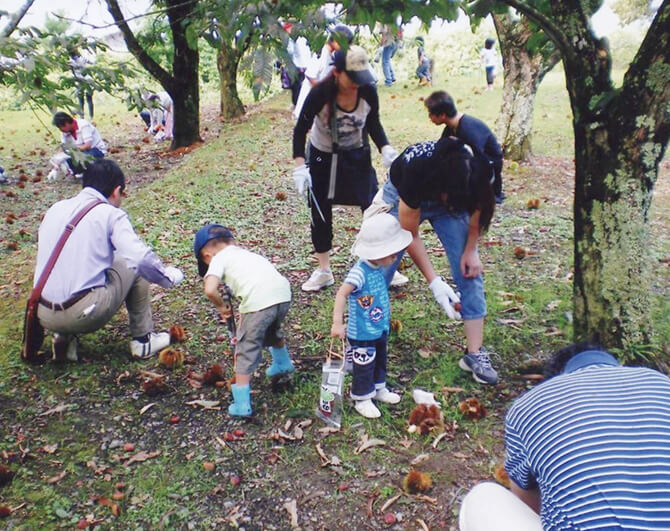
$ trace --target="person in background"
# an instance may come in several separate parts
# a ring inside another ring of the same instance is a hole
[[[416,72],[416,74],[419,79],[419,85],[424,86],[431,86],[432,84],[433,61],[425,54],[424,41],[423,37],[417,37],[418,48],[417,49],[418,66]]]
[[[305,71],[305,76],[301,86],[298,98],[293,111],[293,116],[297,120],[300,115],[305,100],[311,89],[319,82],[326,78],[332,71],[333,67],[332,60],[332,56],[334,52],[340,49],[340,43],[352,44],[355,35],[347,25],[339,24],[333,28],[329,38],[322,48],[321,54],[318,59],[312,59]]]
[[[492,38],[486,38],[484,46],[481,51],[481,58],[482,64],[485,70],[487,87],[486,90],[489,91],[493,90],[493,86],[495,78],[497,63],[498,60],[496,51],[494,47],[496,41]]]
[[[634,530],[670,530],[670,378],[650,368],[621,366],[614,357],[598,345],[580,343],[557,351],[545,367],[545,381],[516,399],[505,416],[506,471],[509,476],[511,491],[496,483],[480,483],[463,498],[459,520],[461,531],[541,531]]]
[[[429,119],[436,125],[445,125],[441,138],[453,136],[462,140],[471,147],[475,154],[485,157],[489,162],[492,168],[492,181],[496,202],[501,205],[505,198],[502,179],[503,157],[502,149],[495,136],[486,124],[477,118],[458,112],[452,97],[446,91],[434,91],[424,102],[429,114]]]
[[[147,108],[142,111],[140,115],[147,125],[149,133],[154,135],[155,141],[160,141],[173,138],[174,118],[174,113],[172,97],[165,91],[157,93],[146,93],[143,97],[147,103]]]
[[[76,120],[66,112],[57,112],[53,118],[53,123],[62,133],[62,144],[68,147],[73,147],[85,155],[94,159],[103,159],[107,152],[107,146],[100,134],[93,124],[83,119]],[[63,170],[70,174],[79,175],[83,173],[85,163],[80,161],[73,161],[71,157],[64,153],[57,153],[51,160],[53,168],[51,173],[47,176],[47,180],[53,180],[63,166],[68,166]]]
[[[395,54],[398,45],[396,41],[396,36],[388,24],[382,24],[380,31],[381,38],[380,45],[382,48],[382,69],[385,80],[385,86],[390,86],[394,84],[396,80],[391,60]]]
[[[291,90],[292,96],[292,102],[295,107],[297,103],[300,91],[305,74],[306,69],[311,60],[312,53],[305,37],[299,35],[295,40],[291,38],[293,28],[293,24],[289,22],[285,22],[282,27],[288,35],[287,51],[293,63],[296,72],[295,76],[292,80]]]
[[[155,283],[167,288],[177,286],[183,279],[183,273],[175,267],[165,266],[154,252],[140,240],[133,228],[127,213],[120,208],[124,196],[125,176],[116,163],[106,158],[88,164],[82,179],[83,189],[74,197],[57,202],[48,209],[40,225],[34,283],[37,282],[66,226],[78,212],[94,201],[102,202],[87,213],[68,239],[44,287],[38,309],[38,317],[43,327],[54,333],[52,346],[54,359],[58,361],[76,361],[78,357],[78,336],[101,329],[118,311],[124,302],[128,312],[131,356],[136,359],[148,359],[170,344],[170,335],[166,332],[155,332],[150,303],[149,283]]]
[[[79,115],[82,119],[85,117],[84,110],[84,99],[86,99],[88,106],[90,120],[93,120],[94,116],[93,89],[93,78],[87,74],[87,68],[95,62],[80,55],[79,51],[75,49],[70,51],[70,59],[68,63],[72,71],[75,82],[77,95],[79,103]]]

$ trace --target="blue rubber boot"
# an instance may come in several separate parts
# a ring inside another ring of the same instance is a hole
[[[234,384],[232,386],[233,403],[229,405],[228,411],[230,415],[247,417],[252,415],[250,391],[250,386],[248,385],[241,386]]]
[[[270,351],[272,356],[272,364],[266,370],[266,374],[269,378],[283,374],[287,374],[295,371],[295,368],[289,356],[288,350],[286,346],[280,348],[270,347]]]

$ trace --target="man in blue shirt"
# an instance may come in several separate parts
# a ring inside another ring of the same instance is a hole
[[[649,368],[620,366],[614,357],[597,346],[582,343],[557,352],[544,372],[550,379],[517,399],[507,413],[505,423],[506,460],[505,468],[510,478],[511,492],[496,484],[484,483],[476,486],[463,500],[460,518],[460,530],[474,531],[488,529],[587,530],[596,529],[619,530],[670,530],[670,378]]]

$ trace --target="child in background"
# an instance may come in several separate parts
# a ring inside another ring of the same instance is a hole
[[[497,54],[494,47],[495,41],[493,38],[486,38],[484,47],[481,52],[481,56],[482,64],[485,68],[487,85],[487,90],[489,91],[493,90],[493,86],[495,78],[495,73],[497,62]]]
[[[252,412],[250,393],[250,380],[261,359],[263,347],[269,346],[273,362],[266,371],[268,378],[293,372],[295,368],[289,356],[281,325],[289,309],[291,294],[289,283],[266,258],[234,245],[234,238],[229,229],[220,225],[212,224],[202,228],[195,234],[194,249],[200,276],[204,277],[204,293],[218,309],[223,320],[233,319],[231,306],[224,301],[219,291],[219,285],[222,280],[241,301],[240,308],[241,318],[237,333],[235,360],[235,382],[232,386],[233,402],[227,409],[232,416],[250,416]]]
[[[394,405],[400,401],[400,396],[386,389],[387,341],[390,323],[390,305],[387,286],[381,267],[392,265],[397,253],[405,249],[412,241],[412,234],[402,228],[395,217],[385,212],[364,220],[352,252],[360,258],[348,274],[337,293],[334,306],[331,337],[345,338],[344,309],[348,303],[348,324],[346,328],[346,336],[351,346],[353,362],[353,378],[351,394],[357,412],[368,418],[376,418],[382,415],[371,399]]]
[[[426,55],[424,45],[425,43],[423,37],[418,36],[416,39],[418,46],[417,50],[418,66],[416,72],[416,74],[419,79],[419,85],[422,86],[426,85],[431,87],[432,83],[433,61]]]

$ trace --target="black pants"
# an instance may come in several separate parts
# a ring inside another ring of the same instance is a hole
[[[94,116],[93,91],[80,89],[77,92],[79,104],[79,113],[82,118],[84,117],[84,100],[85,98],[88,105],[89,115],[92,120]]]
[[[329,251],[332,247],[333,232],[332,223],[332,205],[338,203],[328,199],[332,154],[321,151],[310,144],[309,149],[309,168],[312,180],[312,190],[321,212],[313,199],[308,193],[308,201],[311,211],[311,236],[315,251],[320,253]],[[340,162],[337,175],[338,183],[344,183],[345,177],[361,183],[360,189],[352,189],[350,201],[343,202],[338,204],[359,205],[362,212],[369,206],[377,190],[375,183],[374,188],[370,186],[370,175],[374,176],[374,182],[376,183],[376,175],[371,165],[368,151],[367,156],[363,156],[356,167],[347,166],[344,157],[340,156]],[[354,183],[350,188],[356,188]]]

